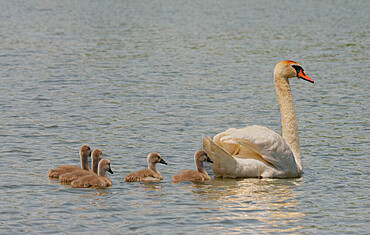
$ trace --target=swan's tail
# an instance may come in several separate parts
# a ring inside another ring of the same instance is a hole
[[[234,175],[233,171],[235,170],[237,166],[236,161],[227,151],[215,143],[210,137],[206,138],[202,135],[203,144],[203,148],[207,153],[213,162],[211,165],[212,170],[214,173],[215,177],[229,177]]]

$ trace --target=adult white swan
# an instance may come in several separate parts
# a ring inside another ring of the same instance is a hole
[[[215,177],[245,178],[250,177],[285,178],[300,177],[302,173],[302,166],[300,149],[298,135],[298,129],[292,95],[288,79],[294,77],[301,78],[312,83],[315,82],[304,73],[304,69],[297,63],[293,61],[287,60],[278,63],[275,67],[273,74],[273,79],[281,116],[282,136],[271,130],[266,127],[255,125],[239,129],[231,128],[223,132],[216,135],[213,139],[203,137],[203,147],[213,162],[211,166],[214,173]]]

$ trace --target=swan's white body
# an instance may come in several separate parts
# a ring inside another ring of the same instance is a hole
[[[223,132],[216,135],[213,139],[203,137],[203,147],[206,151],[214,163],[210,165],[216,177],[245,178],[251,177],[284,178],[300,177],[302,174],[302,166],[298,135],[298,130],[292,97],[288,78],[293,77],[298,77],[313,82],[303,71],[302,67],[295,62],[291,61],[282,61],[275,66],[274,73],[274,83],[281,114],[281,118],[283,137],[266,127],[255,125],[239,129],[235,128],[231,128]]]
[[[211,166],[214,173],[215,177],[242,178],[256,177],[277,178],[286,178],[297,177],[301,175],[302,171],[298,166],[296,162],[293,154],[289,146],[280,135],[266,127],[255,125],[239,129],[231,128],[215,136],[213,140],[210,138],[203,138],[203,146],[214,163]]]

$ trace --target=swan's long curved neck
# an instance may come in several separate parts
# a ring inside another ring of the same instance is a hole
[[[274,80],[275,90],[280,109],[281,119],[282,132],[282,136],[291,149],[294,155],[297,164],[299,169],[302,170],[301,154],[300,149],[298,134],[298,128],[293,100],[291,91],[288,79],[284,77],[274,74]]]
[[[208,175],[205,169],[204,170],[203,162],[197,159],[195,159],[196,168],[198,172]]]
[[[90,170],[88,163],[88,157],[90,157],[86,154],[80,154],[81,169],[82,168],[84,170]]]

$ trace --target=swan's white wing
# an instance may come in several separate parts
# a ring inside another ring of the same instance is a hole
[[[215,176],[217,177],[222,176],[228,176],[232,177],[234,174],[234,172],[237,167],[237,163],[235,159],[224,149],[218,145],[214,142],[212,140],[210,137],[206,138],[202,135],[203,143],[203,148],[207,153],[213,162],[211,165],[213,171]]]
[[[289,146],[281,136],[275,132],[263,126],[254,125],[252,126],[247,126],[241,129],[231,128],[215,136],[213,141],[236,158],[243,159],[256,159],[269,165],[276,169],[281,170],[288,174],[297,174],[297,165],[295,161],[294,156]]]

